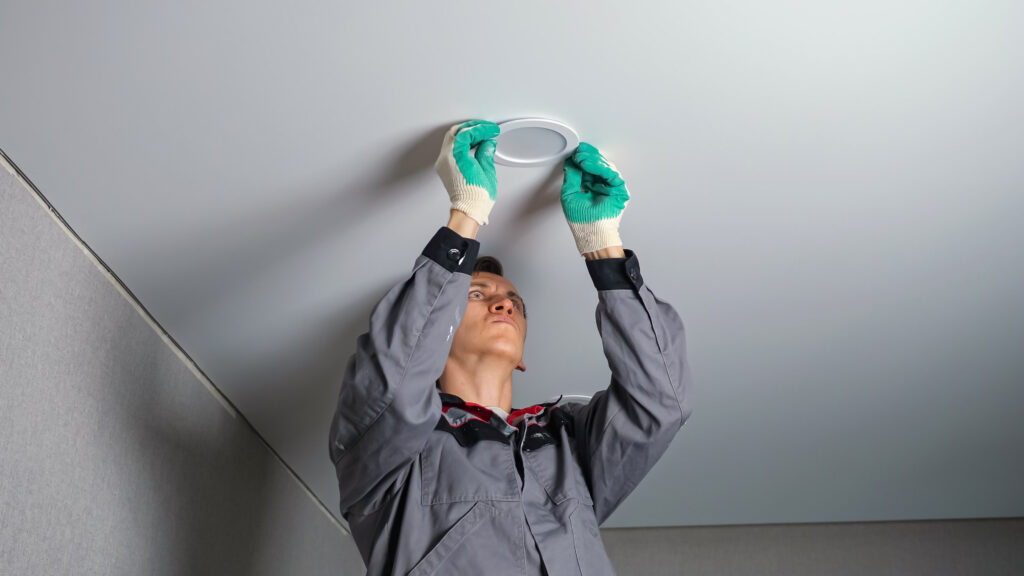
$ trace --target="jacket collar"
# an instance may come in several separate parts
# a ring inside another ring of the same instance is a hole
[[[502,418],[486,407],[472,402],[468,402],[457,395],[438,390],[438,394],[442,402],[442,406],[456,406],[463,407],[469,405],[481,408],[496,418],[514,426],[527,414],[536,414],[542,410],[555,405],[561,400],[561,396],[557,399],[550,402],[532,405],[524,408],[512,408],[507,419]],[[439,379],[436,386],[440,386]]]

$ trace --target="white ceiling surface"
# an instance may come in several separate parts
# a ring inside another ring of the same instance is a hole
[[[1021,516],[1024,512],[1024,317],[1022,107],[1024,100],[1024,11],[1018,2],[661,2],[655,5],[431,2],[401,4],[296,2],[82,3],[3,0],[0,27],[5,70],[0,109],[0,145],[336,515],[336,481],[327,450],[327,432],[344,366],[374,302],[404,277],[432,233],[447,222],[449,199],[432,169],[445,127],[458,121],[544,115],[565,121],[617,162],[632,193],[620,230],[627,248],[636,249],[647,284],[684,317],[694,379],[693,414],[661,461],[605,525],[611,527]],[[610,381],[593,316],[597,297],[557,203],[560,169],[498,167],[499,195],[480,253],[500,256],[531,310],[525,374],[516,373],[515,407],[547,400],[560,393],[592,394]]]

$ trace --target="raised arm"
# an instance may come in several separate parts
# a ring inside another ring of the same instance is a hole
[[[684,324],[675,310],[645,286],[634,251],[623,249],[618,226],[631,197],[618,168],[595,147],[582,141],[573,155],[565,159],[561,202],[564,214],[599,295],[595,319],[612,375],[609,387],[596,393],[588,404],[567,403],[561,407],[573,416],[576,454],[590,490],[598,523],[604,522],[654,466],[691,413],[690,400],[691,377],[687,360]]]
[[[369,514],[398,491],[406,480],[412,460],[422,451],[441,414],[441,403],[434,384],[444,370],[453,338],[468,305],[468,290],[479,247],[475,236],[480,226],[485,225],[496,198],[496,179],[493,160],[499,126],[485,120],[473,120],[452,126],[445,134],[435,168],[449,195],[451,207],[448,225],[438,230],[415,261],[411,275],[386,293],[371,312],[369,330],[358,337],[354,354],[350,357],[343,379],[329,433],[329,451],[337,473],[340,495],[340,511],[347,520],[350,513]]]
[[[568,403],[560,407],[573,415],[578,460],[590,490],[598,523],[603,523],[635,488],[662,456],[692,411],[690,400],[692,381],[687,357],[684,325],[679,315],[671,305],[657,297],[643,281],[636,256],[632,250],[625,250],[626,258],[588,259],[586,263],[599,297],[595,316],[605,355],[611,370],[609,387],[596,393],[588,404]]]
[[[362,513],[372,512],[393,489],[401,488],[409,471],[407,466],[422,450],[441,413],[441,404],[434,384],[444,370],[453,336],[466,309],[471,270],[479,251],[479,241],[461,236],[449,227],[441,227],[417,257],[410,276],[389,290],[373,309],[368,331],[358,337],[354,354],[349,358],[330,429],[330,456],[336,468],[341,496],[340,508],[345,518],[354,509]]]

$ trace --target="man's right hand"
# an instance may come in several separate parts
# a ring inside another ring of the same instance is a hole
[[[497,187],[494,158],[500,127],[495,123],[483,120],[473,120],[452,126],[447,132],[434,167],[449,194],[453,209],[463,212],[482,226],[487,224],[489,214],[496,200]]]

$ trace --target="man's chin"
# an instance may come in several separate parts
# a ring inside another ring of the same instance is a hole
[[[508,360],[508,361],[518,365],[523,355],[523,350],[517,347],[513,347],[493,347],[486,351],[485,353]],[[514,342],[518,344],[518,340]]]

